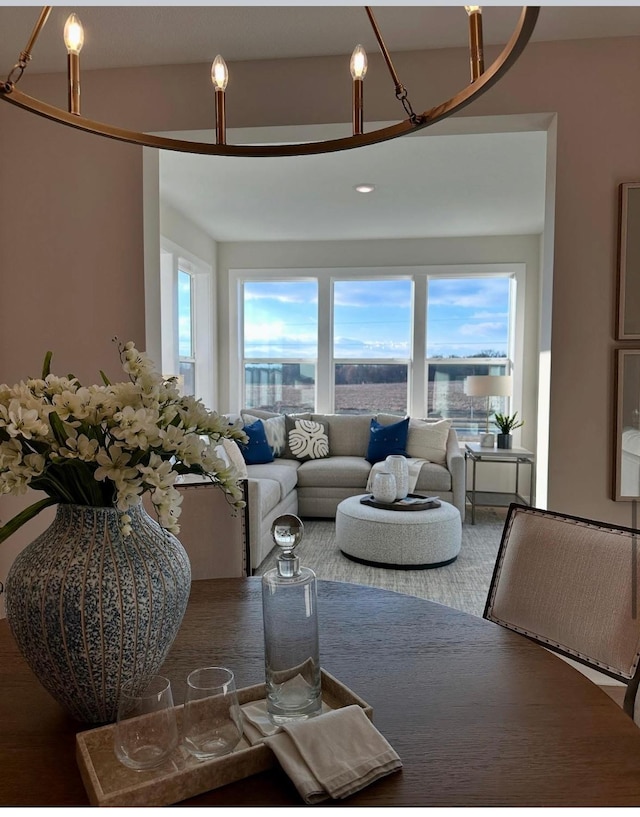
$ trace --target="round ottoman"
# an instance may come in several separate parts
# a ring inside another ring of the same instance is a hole
[[[441,501],[441,507],[426,510],[408,511],[380,509],[360,502],[364,494],[347,498],[338,504],[336,515],[336,541],[342,553],[354,561],[373,566],[400,569],[424,569],[444,566],[454,561],[460,552],[462,527],[460,513],[453,505]]]

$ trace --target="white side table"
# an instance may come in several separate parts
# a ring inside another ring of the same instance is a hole
[[[523,448],[500,449],[494,448],[483,448],[479,443],[467,442],[465,446],[465,459],[472,461],[472,473],[471,488],[466,491],[466,497],[471,507],[471,523],[475,525],[475,511],[477,507],[484,506],[507,507],[513,502],[531,506],[534,500],[535,456],[533,452]],[[480,491],[476,490],[476,471],[479,464],[488,462],[515,465],[515,484],[513,492]],[[530,466],[530,486],[527,500],[520,493],[520,465]]]

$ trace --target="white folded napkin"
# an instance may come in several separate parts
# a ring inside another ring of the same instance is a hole
[[[272,736],[281,731],[280,726],[274,724],[270,719],[267,713],[266,700],[259,700],[242,705],[241,710],[243,717],[243,731],[248,742],[252,745],[263,741],[264,737]],[[321,707],[322,714],[333,710],[330,706],[323,701]]]
[[[342,799],[358,791],[378,779],[402,767],[401,759],[357,704],[329,711],[308,720],[293,721],[280,727],[278,732],[262,739],[273,751],[283,769],[287,773],[305,802],[309,804],[319,803],[330,798]],[[260,727],[255,727],[255,731],[260,732]]]

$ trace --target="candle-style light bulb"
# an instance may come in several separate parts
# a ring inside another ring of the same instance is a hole
[[[211,79],[216,91],[225,91],[228,83],[228,70],[225,62],[221,55],[217,55],[212,64],[211,71]]]
[[[353,79],[364,79],[366,75],[368,65],[366,53],[362,45],[358,44],[353,51],[350,62],[350,71]]]
[[[84,31],[81,22],[74,12],[67,19],[64,29],[64,40],[68,55],[67,59],[68,65],[68,104],[69,112],[78,115],[80,114],[80,78],[79,55],[84,43]]]
[[[225,62],[221,55],[217,55],[212,64],[211,71],[211,80],[215,90],[216,114],[216,144],[226,144],[226,124],[225,101],[225,92],[228,81],[228,70]]]
[[[474,6],[464,6],[469,18],[469,31],[471,82],[475,81],[484,71],[483,37],[482,26],[482,11],[480,6],[472,5]]]
[[[68,53],[79,54],[84,44],[84,32],[82,24],[76,14],[72,13],[67,20],[64,29],[64,40]]]
[[[353,135],[363,134],[363,80],[367,71],[367,56],[363,47],[359,43],[353,51],[350,62],[350,70],[353,81]]]

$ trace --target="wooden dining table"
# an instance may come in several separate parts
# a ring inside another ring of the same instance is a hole
[[[604,692],[566,662],[526,638],[477,617],[429,601],[376,588],[321,580],[318,589],[321,662],[325,669],[373,707],[373,722],[402,758],[403,770],[382,778],[339,804],[343,805],[416,806],[640,806],[640,729]],[[75,759],[75,734],[86,726],[73,721],[39,684],[17,650],[6,621],[0,621],[0,806],[86,805],[88,800]],[[184,679],[192,668],[216,664],[233,668],[239,687],[263,682],[264,660],[260,578],[196,580],[182,627],[162,671],[173,683],[175,704],[182,703]],[[187,800],[182,805],[302,805],[302,801],[284,772],[276,768]]]

